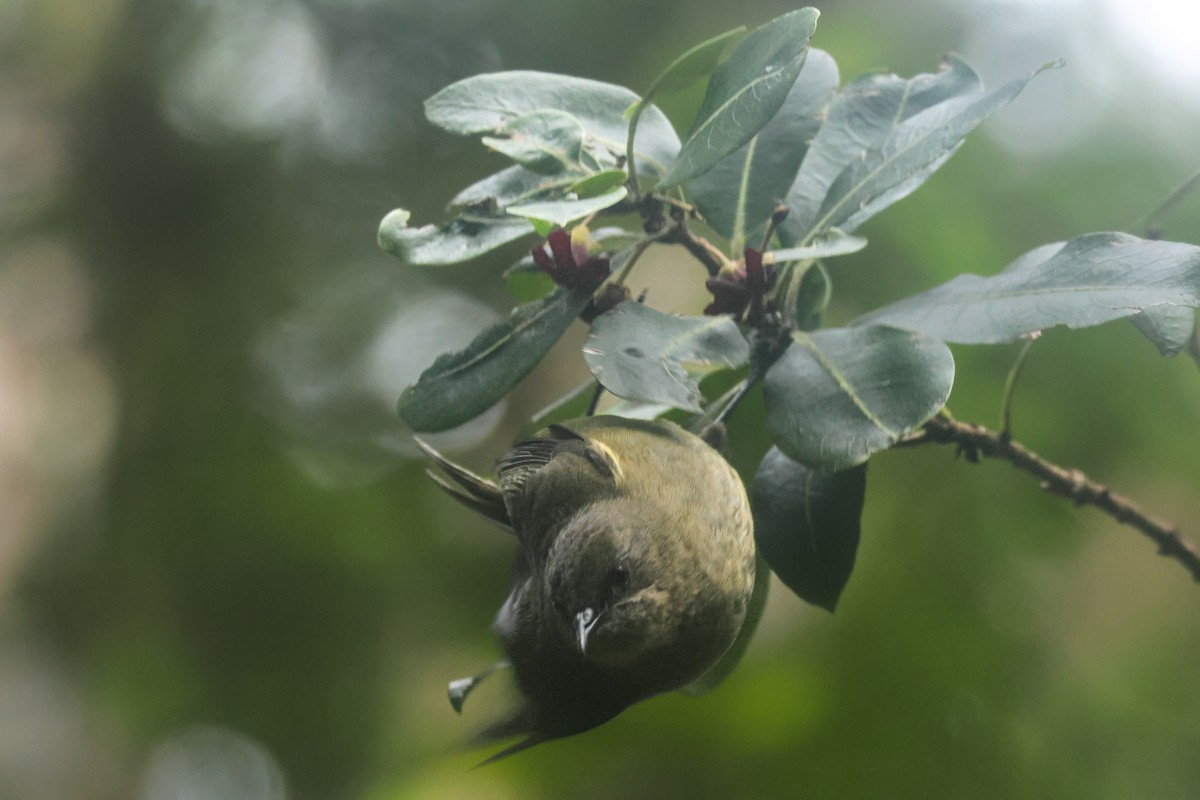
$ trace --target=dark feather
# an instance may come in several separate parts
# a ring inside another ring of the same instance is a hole
[[[427,470],[427,472],[437,485],[458,502],[507,529],[511,531],[512,526],[500,487],[448,459],[421,439],[415,438],[418,447],[445,473],[446,478]]]

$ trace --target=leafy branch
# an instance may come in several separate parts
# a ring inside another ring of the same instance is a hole
[[[591,329],[582,353],[598,385],[562,399],[553,414],[589,414],[601,389],[621,399],[610,413],[673,417],[697,430],[728,417],[752,388],[761,383],[766,431],[773,442],[751,487],[760,552],[777,575],[798,595],[832,611],[853,567],[869,458],[890,447],[953,442],[968,456],[1005,459],[1040,478],[1047,490],[1105,512],[1138,529],[1200,581],[1200,554],[1175,528],[1083,474],[1051,463],[1010,439],[1011,399],[1028,346],[1011,369],[1002,394],[1000,433],[944,415],[957,369],[948,344],[985,345],[1030,340],[1056,325],[1079,329],[1125,318],[1166,356],[1200,352],[1194,309],[1200,307],[1200,246],[1160,239],[1157,221],[1200,184],[1194,175],[1147,216],[1147,237],[1101,231],[1032,249],[993,275],[961,274],[938,287],[891,303],[841,327],[821,326],[836,275],[833,259],[863,250],[869,242],[853,234],[862,223],[915,190],[958,151],[969,133],[1017,97],[1049,64],[989,91],[965,61],[950,55],[934,73],[905,77],[874,72],[843,84],[833,57],[809,45],[819,15],[800,8],[752,30],[725,56],[741,28],[712,38],[673,60],[642,96],[622,87],[566,76],[519,71],[472,77],[441,90],[425,103],[429,120],[452,133],[474,136],[515,163],[455,194],[447,223],[410,228],[404,209],[386,216],[379,232],[382,246],[410,264],[433,266],[462,262],[536,233],[538,246],[504,274],[523,304],[462,351],[440,357],[400,398],[400,415],[417,432],[455,427],[503,398],[579,318]],[[630,300],[625,282],[653,243],[681,247],[703,266],[712,300],[701,316],[676,316]],[[704,98],[682,138],[652,100],[708,76]]]

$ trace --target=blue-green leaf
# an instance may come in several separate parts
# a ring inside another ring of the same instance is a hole
[[[785,200],[791,214],[780,229],[781,238],[788,244],[804,241],[813,230],[821,207],[834,181],[865,153],[878,149],[898,125],[921,112],[954,98],[973,95],[982,91],[982,84],[975,72],[958,57],[950,57],[944,61],[937,73],[918,75],[908,80],[894,75],[872,74],[858,78],[846,86],[831,103],[826,119],[807,152]]]
[[[1155,306],[1129,318],[1132,324],[1157,347],[1160,353],[1167,357],[1172,357],[1182,352],[1192,339],[1197,326],[1196,309],[1183,306]]]
[[[1123,233],[1091,233],[1076,238],[1063,245],[1045,245],[1020,257],[999,274],[987,278],[965,273],[936,288],[898,302],[861,317],[855,324],[867,325],[884,324],[924,332],[947,341],[968,344],[1008,343],[1028,334],[1058,325],[1079,329],[1161,307],[1177,306],[1200,307],[1200,247],[1176,242],[1143,239]]]
[[[557,226],[564,227],[593,213],[611,207],[624,199],[628,192],[624,186],[620,186],[604,194],[583,199],[568,198],[559,200],[547,200],[524,204],[508,206],[506,210],[510,214],[541,221]]]
[[[940,340],[895,328],[877,326],[860,328],[826,329],[810,333],[794,332],[792,344],[768,371],[763,384],[767,429],[776,445],[788,456],[812,469],[836,472],[863,462],[873,453],[886,448],[933,416],[945,403],[953,384],[954,364],[949,350]]]
[[[843,170],[830,186],[818,212],[813,231],[819,232],[833,225],[850,232],[884,208],[909,194],[921,184],[958,149],[966,135],[989,117],[1012,101],[1034,77],[1053,65],[1047,65],[990,92],[949,100],[909,118],[895,127],[877,148],[866,150]]]
[[[818,259],[850,254],[861,251],[867,246],[867,239],[850,235],[837,228],[831,228],[816,238],[808,245],[769,251],[765,256],[770,256],[773,263]]]
[[[628,177],[625,170],[608,170],[590,175],[576,182],[569,187],[569,191],[582,199],[590,198],[605,194],[623,185]]]
[[[465,213],[442,226],[428,225],[417,228],[408,227],[409,211],[398,209],[386,215],[380,226],[377,238],[382,249],[408,263],[418,265],[441,265],[458,263],[473,258],[533,232],[533,228],[529,222],[512,217]]]
[[[470,420],[497,402],[531,370],[562,335],[591,299],[591,293],[561,289],[543,300],[518,306],[507,320],[479,334],[465,350],[440,356],[399,398],[398,409],[401,417],[416,432],[447,430]]]
[[[519,117],[550,109],[568,113],[580,121],[586,133],[585,146],[592,154],[602,156],[602,168],[613,167],[619,154],[625,154],[626,128],[622,115],[626,108],[640,99],[637,94],[623,87],[576,77],[530,71],[510,71],[473,76],[444,88],[425,102],[426,116],[433,123],[453,133],[465,135],[494,134]],[[679,139],[667,118],[653,105],[643,110],[635,144],[638,172],[662,175],[679,150]]]
[[[833,612],[852,571],[860,538],[861,514],[865,497],[867,463],[834,473],[811,471],[773,446],[760,464],[750,491],[756,543],[760,554],[784,583],[801,598]]]
[[[621,398],[652,403],[660,403],[695,412],[701,412],[698,380],[688,372],[735,367],[745,363],[749,356],[749,346],[733,321],[728,316],[706,317],[679,317],[661,312],[636,302],[626,301],[593,321],[592,333],[584,347],[584,356],[593,374],[607,390]]]
[[[577,118],[565,112],[553,110],[544,110],[531,113],[511,120],[498,130],[496,135],[483,137],[482,142],[490,148],[507,156],[521,165],[537,173],[553,175],[565,171],[582,171],[580,160],[585,132],[582,124]]]
[[[715,164],[713,168],[688,184],[688,196],[700,210],[708,224],[723,236],[734,241],[735,246],[746,241],[749,234],[763,226],[791,187],[810,142],[821,126],[824,110],[829,104],[838,85],[838,69],[832,57],[818,49],[812,47],[797,79],[778,112],[748,143]]]
[[[540,174],[518,165],[504,169],[473,184],[460,191],[450,202],[452,208],[465,207],[469,208],[486,207],[495,209],[500,214],[506,206],[559,197],[581,178],[578,174],[562,173],[550,176]]]
[[[801,70],[819,13],[815,8],[805,8],[778,17],[747,36],[727,61],[718,66],[711,77],[704,101],[677,159],[660,183],[660,187],[672,186],[701,175],[727,155],[748,142],[779,110]]]
[[[654,95],[681,91],[702,78],[709,76],[719,63],[722,54],[732,39],[745,31],[745,26],[738,26],[698,44],[690,48],[678,57],[655,79],[643,100],[652,99]]]

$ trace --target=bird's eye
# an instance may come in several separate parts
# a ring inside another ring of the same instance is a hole
[[[609,573],[608,583],[610,596],[618,596],[624,593],[628,588],[630,581],[630,575],[627,567],[623,564],[619,564]]]

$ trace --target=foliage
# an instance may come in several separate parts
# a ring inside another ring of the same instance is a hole
[[[773,20],[747,35],[723,61],[719,55],[739,31],[724,33],[684,53],[640,96],[620,87],[559,75],[515,71],[467,78],[437,93],[425,104],[428,120],[453,133],[481,136],[483,143],[516,163],[459,193],[444,225],[410,229],[403,209],[390,214],[379,231],[384,248],[417,266],[460,262],[536,231],[544,235],[582,219],[570,239],[588,244],[588,224],[603,218],[626,223],[602,238],[621,244],[609,257],[615,268],[593,297],[563,279],[542,255],[535,260],[563,287],[519,307],[509,321],[484,333],[464,351],[442,357],[401,397],[400,414],[415,431],[451,428],[495,403],[545,354],[579,312],[593,326],[583,354],[599,386],[639,409],[687,411],[694,427],[729,416],[754,385],[762,381],[766,429],[775,446],[764,456],[752,488],[761,556],[798,595],[832,610],[850,575],[857,547],[867,461],[874,453],[911,440],[945,407],[954,379],[954,359],[945,342],[980,344],[1010,342],[1058,325],[1079,328],[1127,317],[1166,354],[1178,353],[1192,336],[1200,292],[1200,246],[1099,232],[1033,250],[993,277],[966,276],[867,314],[846,327],[819,328],[837,271],[833,259],[866,248],[866,240],[851,234],[867,220],[914,191],[960,149],[966,135],[1017,97],[1050,64],[989,91],[963,59],[947,57],[936,72],[907,78],[871,73],[840,86],[833,57],[808,45],[819,15],[806,8]],[[677,317],[628,298],[623,283],[651,243],[682,245],[704,265],[713,302],[701,317]],[[682,141],[650,100],[708,76],[707,90]],[[706,397],[702,389],[715,385],[733,389]],[[564,400],[582,408],[586,390]]]

